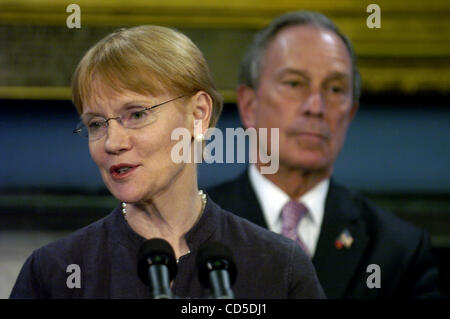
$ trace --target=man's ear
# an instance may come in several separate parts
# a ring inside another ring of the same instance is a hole
[[[359,102],[357,101],[355,102],[353,102],[352,108],[350,112],[350,123],[353,120],[359,108]]]
[[[257,108],[256,93],[254,89],[249,87],[245,85],[240,85],[237,90],[237,104],[242,124],[243,124],[245,128],[255,127],[256,123],[256,114]]]
[[[207,129],[208,129],[211,118],[213,101],[210,95],[204,91],[199,91],[193,96],[191,100],[192,106],[192,114],[195,121],[199,121],[202,123],[201,132],[204,135]]]

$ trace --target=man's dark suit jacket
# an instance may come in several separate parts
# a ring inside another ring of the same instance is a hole
[[[438,282],[439,272],[432,254],[428,234],[391,214],[382,210],[363,197],[335,183],[332,178],[326,200],[324,217],[313,261],[320,282],[328,298],[400,298],[439,297]],[[220,206],[261,226],[267,228],[260,204],[252,187],[247,172],[236,179],[210,189],[208,193]],[[346,228],[354,239],[350,248],[336,248],[335,241]],[[367,281],[373,283],[374,270],[366,268],[372,264],[379,265],[381,274],[381,288],[368,288]]]

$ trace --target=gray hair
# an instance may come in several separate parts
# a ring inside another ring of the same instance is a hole
[[[361,93],[361,77],[357,66],[355,53],[352,45],[350,41],[329,18],[322,14],[310,11],[297,11],[284,14],[274,19],[270,24],[255,35],[253,41],[247,51],[242,60],[239,73],[238,84],[247,86],[256,89],[259,85],[259,80],[262,64],[263,57],[269,44],[282,29],[294,25],[307,25],[316,27],[331,31],[337,35],[343,42],[350,56],[352,65],[353,93],[353,102],[358,101]]]

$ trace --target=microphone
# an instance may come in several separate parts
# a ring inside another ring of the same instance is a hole
[[[234,294],[231,288],[235,281],[237,276],[237,271],[232,254],[228,247],[218,242],[211,242],[201,247],[197,256],[197,263],[199,278],[202,285],[212,291],[213,298],[218,299],[234,299]]]
[[[154,238],[144,242],[141,246],[138,253],[138,273],[139,277],[143,283],[150,287],[153,299],[173,299],[173,295],[170,286],[170,281],[177,275],[177,267],[175,255],[172,246],[166,241],[159,238]]]

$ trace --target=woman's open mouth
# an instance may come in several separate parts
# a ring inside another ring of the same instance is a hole
[[[140,165],[136,165],[130,164],[122,163],[120,164],[111,166],[110,169],[110,173],[113,179],[118,180],[126,178],[132,174],[139,166]]]

